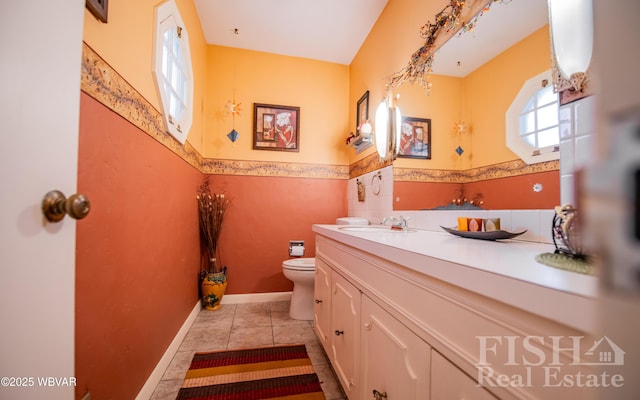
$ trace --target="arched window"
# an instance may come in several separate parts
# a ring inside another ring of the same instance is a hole
[[[528,80],[522,87],[506,113],[506,139],[507,147],[517,154],[521,159],[529,164],[559,159],[559,145],[560,141],[559,126],[559,103],[558,96],[552,89],[550,70]]]
[[[188,35],[174,1],[170,0],[157,6],[156,12],[153,74],[161,100],[166,130],[177,139],[180,143],[184,144],[191,126],[193,109],[193,84],[191,60],[189,46]]]

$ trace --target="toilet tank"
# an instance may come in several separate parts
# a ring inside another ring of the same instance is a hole
[[[369,225],[369,223],[368,219],[364,218],[356,217],[342,217],[336,219],[336,224],[341,225]]]

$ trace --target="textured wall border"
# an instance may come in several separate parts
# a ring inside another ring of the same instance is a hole
[[[211,159],[205,158],[187,142],[183,146],[178,141],[165,131],[161,113],[154,107],[86,43],[83,43],[82,55],[81,90],[133,124],[191,165],[206,174],[246,175],[334,179],[349,179],[349,168],[345,165],[333,165],[256,161]]]
[[[379,169],[380,169],[393,164],[390,160],[383,162],[381,162],[376,151],[368,156],[365,157],[357,161],[349,166],[349,178],[354,178]]]
[[[206,159],[187,142],[183,146],[165,131],[161,114],[138,92],[88,45],[83,42],[81,81],[81,90],[133,124],[194,167],[206,174],[216,174],[341,179],[354,178],[390,165],[392,162],[380,162],[376,152],[350,165],[332,165],[242,160]],[[466,170],[436,170],[394,167],[394,181],[423,182],[463,183],[559,170],[559,161],[552,161],[529,165],[519,160]]]
[[[445,170],[431,169],[405,168],[393,167],[394,181],[415,182],[458,183],[466,183],[484,180],[503,178],[559,170],[559,160],[550,161],[534,164],[527,164],[520,159],[466,170]],[[350,178],[355,178],[376,169],[389,165],[391,162],[380,163],[375,153],[358,161],[350,166]]]

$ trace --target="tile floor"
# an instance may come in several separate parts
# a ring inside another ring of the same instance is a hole
[[[151,400],[175,400],[194,353],[198,351],[206,351],[267,346],[294,343],[304,343],[306,347],[314,368],[322,384],[323,391],[327,400],[346,400],[323,350],[313,331],[312,321],[302,321],[291,319],[288,314],[289,306],[288,300],[279,302],[238,304],[224,304],[218,311],[208,311],[204,310],[200,312],[151,397]]]

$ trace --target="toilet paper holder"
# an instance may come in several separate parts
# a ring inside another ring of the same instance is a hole
[[[292,256],[300,257],[304,255],[304,241],[302,240],[291,240],[289,243],[289,255]]]

